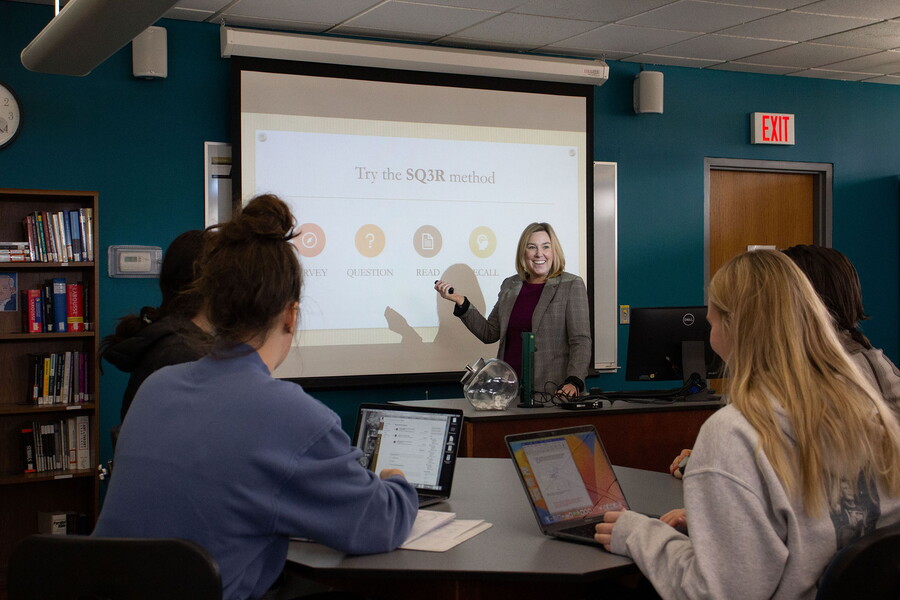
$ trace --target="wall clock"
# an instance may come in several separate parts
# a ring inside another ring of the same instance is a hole
[[[0,81],[0,149],[11,143],[16,137],[21,127],[22,115],[21,106],[17,97],[11,88]]]

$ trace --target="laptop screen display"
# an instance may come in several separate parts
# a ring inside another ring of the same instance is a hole
[[[360,462],[363,466],[377,473],[384,469],[395,468],[402,470],[407,480],[419,490],[441,492],[449,489],[457,452],[462,421],[461,411],[449,411],[413,409],[399,405],[364,405],[360,409],[353,443],[363,452]]]
[[[536,514],[543,525],[602,516],[606,512],[612,510],[626,510],[628,506],[615,474],[595,431],[590,427],[567,432],[551,431],[529,436],[525,434],[506,437],[507,441]]]

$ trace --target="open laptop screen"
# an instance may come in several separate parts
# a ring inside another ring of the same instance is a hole
[[[449,494],[453,476],[462,424],[462,412],[454,409],[441,409],[382,404],[362,404],[359,410],[353,444],[362,450],[363,455],[360,461],[365,467],[377,473],[386,468],[400,468],[409,482],[420,491]]]
[[[628,506],[611,464],[593,426],[585,426],[565,429],[507,436],[507,442],[536,515],[543,526],[601,516],[609,510],[627,510]]]

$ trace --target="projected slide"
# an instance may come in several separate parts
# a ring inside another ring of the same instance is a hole
[[[302,325],[304,330],[357,330],[355,344],[371,339],[370,327],[381,330],[383,343],[396,342],[384,315],[388,306],[432,342],[439,321],[431,298],[433,281],[443,276],[443,268],[453,264],[470,264],[482,290],[496,295],[501,279],[513,273],[515,241],[528,219],[559,221],[563,239],[573,237],[574,229],[567,231],[564,223],[576,221],[575,205],[558,200],[576,195],[578,155],[572,147],[267,131],[257,133],[257,161],[256,194],[272,190],[291,203],[303,234],[296,240],[306,275]],[[372,301],[360,302],[360,291]],[[478,217],[461,218],[465,213],[476,213]]]
[[[452,317],[452,303],[439,298],[432,285],[439,278],[450,282],[486,316],[493,306],[502,280],[515,273],[515,254],[519,233],[532,221],[550,221],[562,241],[569,271],[585,276],[585,135],[583,129],[584,98],[557,98],[556,108],[579,115],[583,130],[569,130],[557,116],[540,128],[527,115],[546,110],[546,97],[493,90],[474,90],[367,81],[338,81],[306,76],[245,72],[242,90],[241,135],[241,189],[244,200],[261,193],[275,193],[290,204],[302,233],[295,239],[304,271],[300,328],[293,351],[275,374],[285,378],[459,371],[479,358],[496,357],[496,345],[485,346]]]

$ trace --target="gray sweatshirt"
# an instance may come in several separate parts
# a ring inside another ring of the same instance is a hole
[[[814,599],[821,574],[839,547],[874,529],[900,521],[900,498],[889,497],[881,489],[871,494],[861,480],[846,483],[843,496],[818,518],[811,518],[802,507],[802,499],[788,495],[765,455],[757,451],[758,434],[738,410],[729,404],[710,417],[702,427],[684,477],[684,494],[690,537],[661,522],[630,511],[622,514],[613,531],[611,551],[632,557],[663,598],[718,599],[740,598]],[[785,418],[781,421],[788,432]]]

